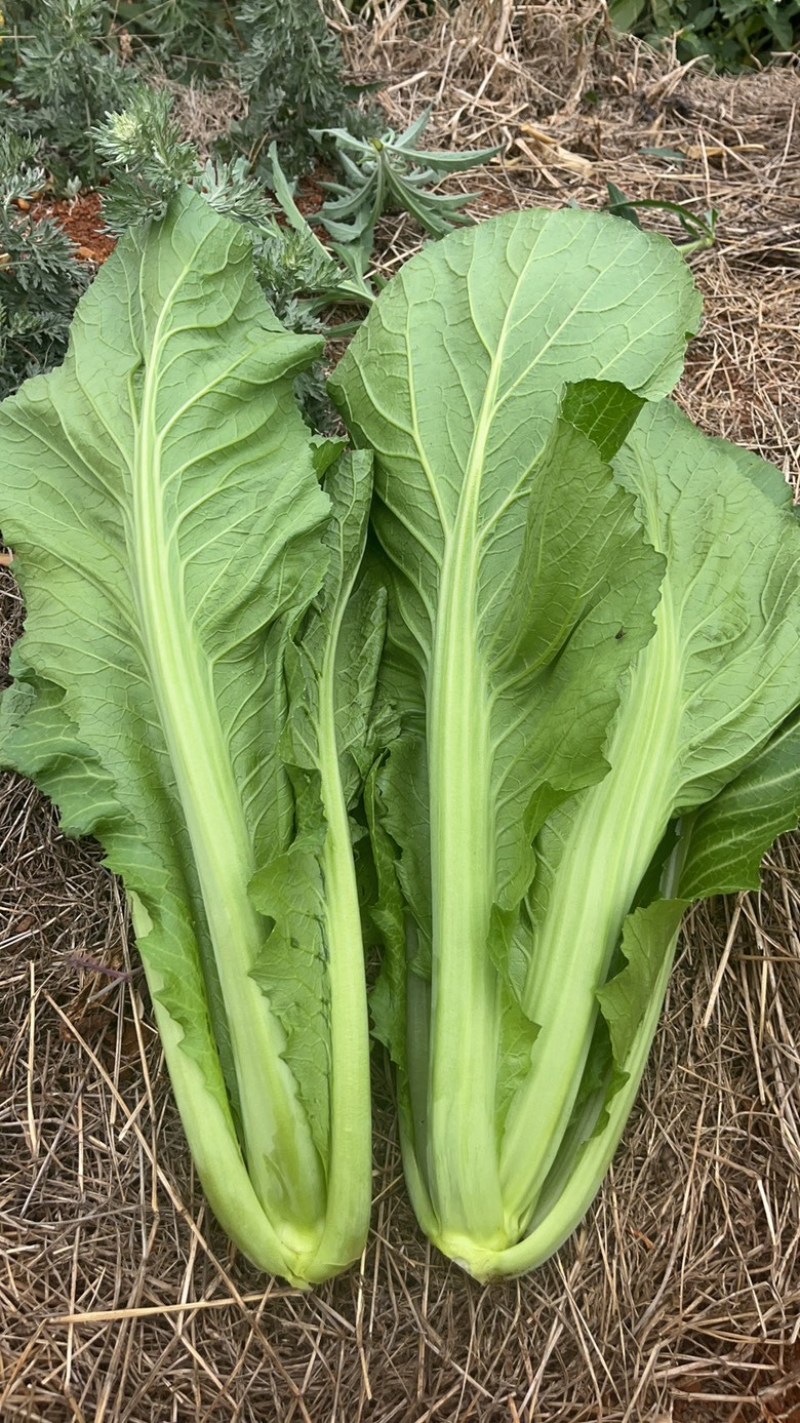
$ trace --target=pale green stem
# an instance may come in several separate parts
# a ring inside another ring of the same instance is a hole
[[[183,582],[174,543],[169,546],[162,499],[161,450],[155,415],[159,367],[165,336],[157,329],[152,361],[146,369],[135,452],[133,488],[133,563],[145,651],[167,747],[191,842],[232,1042],[248,1169],[257,1195],[286,1248],[301,1255],[314,1247],[321,1224],[324,1190],[321,1167],[291,1071],[284,1060],[285,1038],[264,994],[250,975],[265,945],[265,924],[250,903],[247,887],[255,868],[251,841],[217,708],[211,668],[202,652],[183,601]]]
[[[441,1246],[458,1259],[460,1237],[493,1246],[503,1242],[503,1215],[497,1168],[495,1097],[499,1031],[498,980],[487,947],[492,900],[493,858],[488,711],[484,669],[477,652],[475,539],[469,509],[463,511],[444,568],[432,671],[429,716],[429,753],[432,871],[433,947],[427,1162],[426,1172],[433,1208],[441,1224]]]
[[[341,779],[335,717],[336,653],[341,622],[352,588],[352,579],[340,595],[338,610],[327,646],[320,686],[319,753],[323,809],[327,828],[323,853],[327,946],[327,966],[330,996],[330,1143],[325,1227],[309,1277],[324,1279],[356,1258],[363,1249],[369,1225],[371,1198],[371,1144],[369,1032],[361,919],[348,812]]]
[[[540,1027],[533,1049],[531,1069],[510,1110],[501,1150],[501,1174],[504,1203],[520,1234],[524,1232],[570,1120],[584,1070],[598,1010],[597,990],[603,985],[636,891],[660,842],[673,809],[675,763],[680,721],[681,664],[671,601],[666,591],[657,614],[658,631],[642,655],[615,729],[609,756],[611,771],[582,797],[551,886],[547,911],[537,930],[534,952],[523,997],[525,1011]]]
[[[607,1116],[601,1131],[588,1140],[561,1191],[541,1221],[517,1244],[505,1250],[491,1252],[477,1246],[469,1251],[463,1262],[468,1271],[479,1281],[522,1274],[536,1268],[553,1255],[580,1223],[596,1195],[616,1150],[635,1100],[661,1013],[678,937],[676,932],[665,954],[633,1043],[623,1065],[626,1079],[607,1105]]]
[[[302,1272],[302,1261],[280,1240],[255,1191],[242,1156],[230,1111],[224,1108],[225,1085],[210,1028],[207,1035],[208,1055],[200,1065],[182,1046],[183,1031],[158,999],[163,980],[155,967],[163,955],[154,939],[157,932],[136,896],[132,896],[133,923],[147,972],[159,1034],[168,1065],[171,1083],[193,1160],[212,1211],[226,1233],[248,1259],[261,1270],[284,1277],[299,1288],[306,1288],[309,1280]]]

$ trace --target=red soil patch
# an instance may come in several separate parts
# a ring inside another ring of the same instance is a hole
[[[91,191],[72,200],[64,199],[36,198],[30,202],[21,198],[15,205],[37,221],[46,218],[54,219],[76,246],[78,259],[100,265],[110,256],[116,245],[116,239],[108,233],[103,222],[101,194]],[[318,179],[309,176],[300,180],[295,197],[296,204],[303,216],[308,217],[317,212],[327,196]],[[283,215],[279,209],[276,215],[279,222],[284,223]],[[327,170],[320,170],[324,179],[331,177]]]
[[[300,180],[295,195],[295,202],[302,215],[307,218],[316,213],[322,206],[328,195],[317,178],[308,176]],[[322,179],[328,181],[331,176],[327,170],[319,169]]]
[[[18,206],[31,214],[34,219],[53,218],[76,245],[78,259],[101,265],[116,247],[116,240],[107,232],[103,221],[101,197],[98,193],[87,193],[72,200],[62,199],[53,200],[40,198],[28,205],[20,201]]]

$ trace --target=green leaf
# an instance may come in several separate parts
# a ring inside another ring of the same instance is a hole
[[[405,975],[406,971],[406,947],[405,914],[395,863],[395,846],[384,825],[385,814],[380,803],[379,777],[381,765],[376,761],[365,784],[364,805],[371,838],[371,846],[377,885],[377,895],[369,910],[371,919],[384,945],[380,976],[371,995],[370,1005],[375,1035],[388,1049],[394,1063],[401,1070],[405,1069],[406,1049]]]
[[[386,628],[386,591],[361,573],[372,490],[372,459],[360,451],[328,466],[324,488],[331,501],[331,516],[323,536],[328,565],[325,580],[287,652],[288,713],[281,746],[295,788],[299,857],[274,867],[253,883],[259,909],[275,918],[281,934],[277,950],[287,958],[286,979],[291,993],[291,962],[301,954],[305,963],[304,1006],[291,1005],[294,1031],[305,1031],[303,1019],[312,1020],[325,1000],[326,982],[330,1006],[329,1076],[331,1121],[339,1126],[331,1147],[318,1134],[327,1127],[324,1116],[317,1122],[319,1149],[327,1164],[329,1216],[337,1230],[322,1244],[343,1266],[363,1244],[370,1208],[369,1065],[367,1007],[359,899],[351,841],[354,832],[349,818],[374,763],[397,733],[392,708],[376,704],[376,690]],[[304,937],[290,926],[316,920],[319,930]],[[308,1056],[308,1073],[319,1072],[318,1059]],[[281,910],[280,916],[270,905],[270,895]]]
[[[373,715],[386,623],[386,591],[375,580],[363,579],[354,591],[364,551],[372,487],[372,463],[370,455],[360,452],[341,458],[326,477],[324,488],[331,498],[331,518],[323,539],[328,555],[327,578],[288,653],[290,706],[282,745],[284,761],[300,770],[322,772],[325,752],[323,734],[326,658],[333,659],[330,668],[331,705],[345,806],[352,810],[373,760],[391,733],[392,718],[382,708],[377,723]]]
[[[609,181],[607,185],[608,199],[608,209],[616,216],[629,222],[638,229],[641,225],[636,210],[636,205],[613,183]]]
[[[647,0],[611,0],[610,9],[610,16],[613,24],[617,29],[628,30],[632,29],[646,8]]]
[[[585,436],[596,448],[602,461],[610,460],[618,451],[635,423],[644,403],[643,398],[632,393],[619,383],[606,381],[585,381],[567,385],[562,400],[562,418]]]
[[[250,896],[258,911],[273,925],[249,974],[262,989],[285,1033],[288,1057],[301,1088],[314,1139],[320,1158],[327,1161],[330,1147],[328,1092],[331,1065],[329,1051],[330,1002],[325,966],[326,938],[325,887],[321,865],[324,843],[323,825],[319,820],[316,832],[296,838],[287,850],[255,873],[250,883]]]
[[[691,900],[760,887],[760,863],[779,835],[795,829],[800,823],[800,720],[795,714],[730,784],[691,818],[688,856],[680,882],[680,893]]]
[[[652,1005],[658,983],[662,976],[665,955],[670,954],[688,899],[658,899],[645,908],[638,909],[625,920],[622,932],[621,950],[626,966],[598,990],[597,997],[610,1033],[613,1055],[618,1066],[623,1070],[632,1049],[641,1024]]]
[[[669,163],[682,166],[687,162],[687,156],[679,150],[667,147],[657,147],[644,146],[638,151],[644,155],[657,158]]]
[[[411,161],[427,166],[435,172],[448,173],[466,171],[473,167],[483,165],[503,152],[504,145],[496,145],[483,149],[464,152],[454,152],[423,150],[417,150],[403,143],[402,149],[404,156]]]
[[[661,616],[667,673],[674,682],[680,717],[679,743],[669,793],[678,812],[684,813],[709,800],[765,746],[796,706],[800,650],[800,613],[791,595],[800,575],[800,526],[791,510],[790,492],[778,472],[757,457],[701,434],[670,402],[644,410],[616,462],[622,481],[637,494],[648,535],[669,557]],[[673,649],[666,653],[668,632]]]

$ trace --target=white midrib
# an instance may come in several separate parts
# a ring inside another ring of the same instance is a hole
[[[318,1236],[324,1199],[320,1165],[292,1075],[281,1057],[285,1047],[284,1033],[250,974],[264,941],[264,924],[249,902],[247,886],[255,868],[249,835],[216,705],[210,667],[201,651],[185,606],[176,548],[168,544],[162,495],[161,442],[155,417],[159,372],[168,337],[165,333],[166,302],[155,332],[151,356],[145,367],[134,453],[132,554],[136,598],[151,683],[193,852],[234,1051],[248,1170],[256,1192],[288,1251],[306,1254]]]
[[[478,517],[482,474],[496,399],[503,352],[502,340],[494,359],[467,466],[456,518],[446,543],[430,681],[429,738],[433,937],[427,1169],[432,1201],[449,1254],[459,1257],[458,1237],[500,1248],[504,1243],[496,1139],[496,1076],[500,1026],[497,976],[487,947],[494,888],[494,861],[488,677],[479,649],[477,599],[479,566]]]
[[[319,1247],[320,1264],[346,1265],[361,1251],[368,1227],[371,1199],[371,1137],[369,1031],[361,918],[348,812],[342,783],[336,731],[335,700],[336,653],[342,622],[356,576],[355,572],[341,590],[326,649],[320,683],[320,708],[318,736],[322,802],[326,825],[323,865],[330,1002],[330,1146],[328,1167],[326,1227]]]

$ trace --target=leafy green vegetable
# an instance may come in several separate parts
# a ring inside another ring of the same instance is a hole
[[[599,214],[525,212],[446,239],[411,261],[381,295],[336,373],[332,390],[356,442],[376,453],[374,526],[389,572],[389,654],[382,691],[403,712],[404,732],[366,794],[387,958],[374,1004],[376,1027],[397,1061],[405,1169],[419,1221],[437,1245],[480,1278],[521,1272],[546,1258],[574,1228],[597,1190],[630,1109],[662,1003],[681,915],[689,899],[747,882],[774,835],[800,815],[800,774],[791,765],[797,734],[788,720],[800,699],[800,535],[779,476],[754,458],[703,437],[663,399],[679,375],[685,342],[701,314],[688,269],[669,244]]]
[[[29,620],[13,656],[14,684],[2,700],[0,758],[33,779],[59,805],[65,831],[99,838],[109,867],[124,879],[176,1097],[204,1189],[221,1224],[254,1263],[299,1283],[325,1279],[359,1255],[371,1204],[368,1039],[362,947],[348,817],[376,738],[371,705],[383,632],[381,596],[365,591],[349,602],[363,547],[371,485],[369,456],[334,462],[338,447],[313,442],[292,400],[292,380],[319,353],[319,339],[286,333],[268,309],[253,277],[250,245],[241,227],[216,214],[199,196],[184,189],[170,204],[164,223],[128,235],[80,304],[65,366],[28,384],[0,410],[3,530],[14,549]]]
[[[125,884],[179,1108],[205,1191],[222,1225],[255,1263],[301,1284],[324,1280],[360,1254],[370,1213],[370,1143],[367,1008],[352,818],[364,793],[385,958],[372,1004],[376,1028],[397,1062],[405,1170],[416,1210],[431,1239],[479,1278],[518,1273],[547,1258],[577,1224],[595,1194],[627,1119],[656,1027],[684,908],[696,898],[757,884],[762,853],[800,817],[800,530],[781,478],[754,456],[699,434],[667,399],[701,312],[687,267],[669,243],[599,213],[512,213],[425,250],[381,293],[331,385],[359,450],[309,436],[293,400],[293,382],[319,354],[319,339],[287,332],[263,303],[247,233],[186,188],[171,199],[163,222],[127,236],[79,307],[65,366],[30,382],[0,409],[3,533],[13,545],[29,615],[0,712],[0,761],[28,775],[58,803],[67,833],[96,835]],[[371,502],[376,547],[362,569]]]

